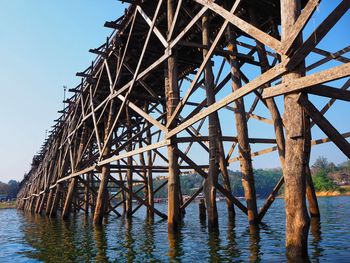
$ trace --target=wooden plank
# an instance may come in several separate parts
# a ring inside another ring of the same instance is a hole
[[[310,65],[306,68],[306,71],[309,71],[315,68],[328,62],[328,61],[335,60],[339,61],[343,63],[349,63],[350,61],[350,59],[347,58],[342,56],[341,55],[346,53],[350,51],[350,46],[348,46],[344,48],[338,51],[339,52],[332,53],[320,50],[315,48],[313,52],[318,53],[319,53],[326,56],[326,57]],[[322,52],[316,52],[316,50],[320,51]]]
[[[130,101],[128,101],[127,104],[128,108],[129,107],[141,116],[146,120],[151,123],[156,127],[163,131],[163,132],[167,132],[167,128],[158,121],[148,114],[141,109],[136,105]],[[122,101],[124,102],[125,101],[125,97],[121,95],[118,95],[118,98]]]
[[[168,46],[168,42],[167,41],[162,34],[154,24],[153,26],[153,22],[142,9],[139,5],[136,8],[140,14],[151,28],[153,28],[153,31],[160,41],[164,47],[166,47]],[[160,0],[160,4],[162,1],[163,0]],[[157,11],[156,14],[157,16]]]
[[[255,79],[248,83],[238,90],[229,95],[200,112],[191,118],[179,125],[173,129],[167,134],[166,138],[170,138],[174,135],[178,133],[202,119],[206,117],[210,114],[224,107],[234,101],[244,96],[257,89],[263,85],[275,79],[285,72],[286,72],[285,63],[281,63],[267,71]]]
[[[239,29],[246,33],[250,36],[256,39],[275,50],[280,54],[284,54],[282,47],[281,42],[269,35],[257,28],[253,26],[237,16],[236,16],[217,4],[213,1],[203,0],[194,0],[198,3],[202,5],[207,7],[231,23]]]
[[[330,81],[336,80],[345,77],[350,76],[350,62],[342,65],[326,70],[296,79],[294,79],[284,83],[282,83],[273,87],[265,89],[264,90],[262,95],[264,99],[269,98],[276,96],[302,90],[303,89],[323,83]]]
[[[189,98],[198,86],[196,85],[200,77],[208,62],[211,58],[216,47],[221,37],[225,31],[228,24],[226,20],[221,27],[209,49],[204,59],[188,89],[182,99],[178,104],[171,117],[167,122],[167,127],[169,128],[173,123],[176,118],[180,112],[186,104]],[[238,6],[241,0],[237,0],[232,8],[231,12],[234,12]]]
[[[155,143],[129,152],[112,157],[100,161],[97,165],[99,166],[103,166],[103,165],[108,163],[126,158],[130,156],[133,156],[146,151],[152,150],[170,145],[170,140],[166,140],[168,139]]]
[[[347,141],[332,125],[317,109],[310,101],[302,96],[300,96],[298,102],[301,106],[302,105],[306,112],[319,127],[328,137],[329,139],[333,141],[344,154],[349,158],[350,158],[350,145]]]
[[[172,38],[173,33],[178,17],[182,4],[182,1],[184,0],[179,0],[177,4],[176,10],[174,15],[172,23],[170,27],[169,33],[168,34],[167,39],[169,42]]]
[[[282,41],[282,45],[283,51],[285,54],[289,54],[290,50],[298,36],[302,31],[306,25],[312,15],[321,1],[322,0],[312,0],[308,1],[302,12],[299,16],[297,20],[292,27],[291,31],[286,38]]]
[[[183,160],[191,166],[192,166],[195,171],[204,178],[205,178],[208,176],[206,172],[199,167],[198,167],[196,163],[195,163],[186,155],[181,151],[177,149],[176,152]],[[247,214],[247,208],[237,199],[230,193],[229,193],[219,184],[216,185],[217,189],[221,192],[228,198],[232,201],[231,202],[235,204],[243,213]]]
[[[317,45],[324,37],[333,27],[344,14],[346,13],[350,6],[350,0],[343,0],[328,16],[317,28],[309,37],[295,52],[288,64],[288,68],[291,70],[300,64],[306,57]]]
[[[278,150],[278,147],[276,146],[268,148],[255,152],[254,151],[251,155],[252,158],[276,151]],[[327,138],[316,139],[311,141],[311,145],[317,145],[325,143],[332,141],[327,137]],[[228,160],[228,163],[231,163],[239,161],[239,157],[235,157]],[[350,132],[345,133],[341,134],[343,138],[349,138],[350,136]]]
[[[305,91],[312,94],[337,99],[346,101],[350,101],[350,91],[342,89],[334,88],[329,86],[323,85],[317,85],[319,86],[314,86],[306,89]]]

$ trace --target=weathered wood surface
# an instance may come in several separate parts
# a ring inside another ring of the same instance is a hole
[[[310,149],[312,145],[333,142],[346,156],[350,158],[349,133],[341,133],[331,119],[327,120],[327,112],[338,99],[347,104],[350,100],[349,90],[350,61],[347,57],[349,45],[332,53],[317,46],[322,41],[337,41],[326,36],[337,23],[344,23],[342,18],[350,6],[350,1],[343,0],[332,10],[327,10],[327,16],[304,42],[300,36],[317,12],[320,0],[296,1],[281,0],[279,6],[273,1],[248,1],[160,0],[155,1],[133,1],[122,17],[105,25],[114,29],[110,37],[99,47],[90,51],[98,56],[86,70],[76,74],[81,77],[81,84],[70,90],[74,95],[64,101],[64,106],[39,154],[34,157],[31,169],[22,182],[18,198],[18,208],[51,216],[68,217],[71,211],[93,212],[95,224],[101,224],[103,217],[111,213],[130,216],[143,207],[151,218],[155,215],[168,220],[169,233],[180,229],[185,209],[201,192],[205,193],[208,226],[214,230],[218,224],[215,195],[220,192],[225,198],[231,219],[235,216],[233,205],[246,214],[251,225],[262,221],[284,182],[286,191],[287,229],[286,242],[288,256],[305,256],[308,221],[305,197],[308,196],[310,216],[320,216],[309,170]],[[259,212],[256,205],[253,169],[253,158],[277,151],[284,176],[277,184]],[[228,168],[232,162],[240,162],[247,207],[240,202],[231,191]],[[180,188],[181,174],[200,173],[204,183],[185,202]],[[164,187],[168,187],[168,214],[163,214],[154,207],[155,194]],[[314,123],[326,134],[327,138],[310,140]],[[307,93],[331,99],[320,110],[315,107],[315,98]],[[157,176],[165,176],[166,181],[154,190],[153,183]],[[304,61],[315,54],[322,56],[305,67]],[[254,127],[258,123],[270,130],[269,135]],[[284,101],[278,103],[278,96],[284,96]],[[132,206],[132,200],[137,200],[139,204]],[[253,78],[252,66],[257,73]],[[220,58],[221,64],[215,65]]]

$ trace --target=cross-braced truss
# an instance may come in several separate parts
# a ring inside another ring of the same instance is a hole
[[[234,216],[234,205],[247,214],[250,224],[261,221],[283,183],[282,177],[262,208],[257,211],[252,158],[277,151],[282,166],[287,189],[286,197],[293,194],[293,179],[302,199],[307,193],[311,215],[319,215],[308,165],[311,145],[333,141],[346,156],[350,157],[349,133],[340,133],[324,116],[336,100],[349,101],[350,61],[345,55],[350,49],[349,45],[334,53],[319,48],[319,42],[336,40],[327,38],[327,34],[337,23],[341,23],[350,5],[348,0],[341,1],[311,32],[307,28],[321,0],[300,1],[300,7],[285,0],[249,0],[225,1],[183,0],[175,1],[167,0],[147,1],[131,1],[125,15],[114,21],[106,22],[105,26],[115,29],[106,43],[89,51],[98,55],[94,62],[84,71],[76,74],[82,78],[81,84],[70,90],[74,95],[65,101],[66,105],[44,145],[40,154],[34,157],[32,168],[21,184],[18,202],[20,208],[54,216],[60,210],[63,218],[67,217],[72,209],[94,211],[94,223],[101,223],[103,216],[110,213],[132,215],[142,206],[147,207],[148,214],[168,218],[169,229],[176,229],[184,209],[199,193],[204,192],[208,214],[209,227],[217,226],[216,191],[225,196],[229,211]],[[231,191],[227,167],[233,162],[240,162],[246,204],[241,203]],[[182,199],[180,186],[181,174],[196,173],[203,177],[203,185],[187,200]],[[158,211],[154,204],[154,194],[168,183],[168,215]],[[319,127],[328,137],[311,141],[313,127]],[[313,102],[320,96],[330,99],[320,110]],[[166,179],[160,187],[153,188],[153,179],[163,174]],[[133,198],[139,202],[135,207],[132,202]],[[278,99],[281,94],[285,100]]]

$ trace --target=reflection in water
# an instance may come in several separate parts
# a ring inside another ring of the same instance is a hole
[[[209,259],[210,262],[221,262],[222,260],[219,252],[220,250],[220,242],[219,232],[217,231],[210,231],[209,233],[208,246],[210,258]]]
[[[231,217],[228,217],[227,237],[227,241],[228,241],[227,245],[226,250],[228,256],[234,258],[238,258],[240,255],[241,254],[239,248],[238,250],[238,245],[236,239],[235,223],[235,219]]]
[[[226,207],[224,202],[218,202],[221,215],[219,232],[209,234],[206,225],[200,222],[197,204],[189,205],[187,209],[187,214],[180,232],[174,235],[168,235],[166,222],[156,219],[152,222],[146,219],[146,211],[141,210],[131,219],[116,218],[111,216],[107,225],[100,227],[93,227],[92,218],[79,213],[72,215],[69,221],[65,222],[59,219],[50,219],[46,217],[12,210],[0,210],[0,262],[27,262],[31,260],[46,262],[175,262],[247,262],[286,262],[285,253],[285,221],[284,214],[280,212],[283,208],[283,200],[275,200],[275,208],[269,211],[265,218],[269,225],[261,225],[256,229],[247,227],[246,216],[238,212],[235,221],[225,218]],[[350,253],[347,249],[350,236],[349,220],[350,202],[350,197],[339,197],[337,198],[324,198],[319,200],[322,217],[322,234],[320,221],[316,219],[311,219],[309,242],[309,255],[312,262],[326,261],[335,262],[347,262],[350,257]],[[166,211],[166,204],[157,204],[160,211]]]
[[[108,257],[106,253],[107,249],[107,242],[105,230],[105,226],[94,226],[94,236],[95,244],[97,251],[96,255],[94,259],[95,261],[100,262],[108,262]]]
[[[155,245],[154,238],[154,221],[152,217],[148,217],[147,219],[146,217],[145,223],[143,227],[143,232],[144,230],[145,236],[144,241],[142,245],[142,249],[145,253],[147,258],[151,260],[152,259],[154,259],[153,253]]]
[[[250,252],[249,261],[252,262],[258,262],[261,260],[261,256],[260,249],[261,248],[260,243],[260,226],[256,225],[250,225],[249,228],[249,241],[250,243],[249,248]]]
[[[183,242],[182,230],[180,229],[178,233],[168,233],[168,242],[169,246],[168,255],[171,262],[178,262],[183,254],[182,242]]]
[[[126,257],[128,262],[132,262],[134,261],[136,252],[135,254],[134,248],[135,238],[132,232],[132,226],[133,226],[132,222],[132,218],[127,218],[123,219],[125,220],[125,244],[124,246],[127,250]]]
[[[312,253],[309,258],[316,259],[322,256],[323,249],[320,247],[320,243],[322,239],[321,234],[321,222],[319,218],[312,217],[310,223],[310,231],[312,236],[310,245],[313,247],[312,252]]]

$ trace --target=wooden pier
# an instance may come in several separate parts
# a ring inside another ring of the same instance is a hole
[[[342,0],[334,10],[327,10],[327,17],[310,33],[304,31],[321,0],[216,0],[128,0],[129,6],[122,17],[105,23],[113,32],[100,47],[89,50],[98,56],[87,69],[76,74],[82,80],[78,86],[70,89],[72,96],[64,101],[65,106],[38,154],[33,159],[32,168],[21,183],[17,208],[53,217],[57,215],[67,220],[72,212],[81,211],[92,216],[95,224],[102,224],[103,218],[109,214],[131,217],[140,207],[145,207],[150,218],[157,216],[168,220],[168,229],[171,234],[179,229],[187,206],[200,192],[204,194],[205,203],[201,203],[201,218],[206,218],[210,231],[218,229],[218,216],[215,196],[219,192],[226,198],[228,216],[235,218],[237,208],[247,216],[247,225],[256,226],[262,221],[281,187],[285,186],[286,218],[286,254],[292,257],[304,257],[307,253],[307,240],[310,217],[320,217],[309,167],[311,145],[332,142],[350,159],[349,133],[340,133],[324,115],[337,100],[350,101],[350,59],[342,55],[350,50],[350,45],[334,53],[319,48],[318,44],[324,39],[336,42],[338,39],[327,39],[327,33],[338,23],[343,23],[342,18],[350,6],[350,0]],[[252,158],[276,151],[283,171],[283,175],[260,210],[257,206]],[[227,168],[233,162],[239,162],[246,202],[242,203],[231,190]],[[181,189],[181,175],[185,173],[195,173],[203,176],[203,185],[189,198],[183,199]],[[155,195],[163,186],[168,188],[168,211],[165,215],[154,206]],[[323,108],[315,107],[309,94],[330,98]],[[326,134],[326,138],[312,140],[312,128],[317,126]],[[156,189],[152,182],[160,174],[168,179]],[[314,54],[321,58],[311,63],[307,59]],[[267,129],[272,136],[266,138]],[[275,100],[280,95],[284,100]]]

